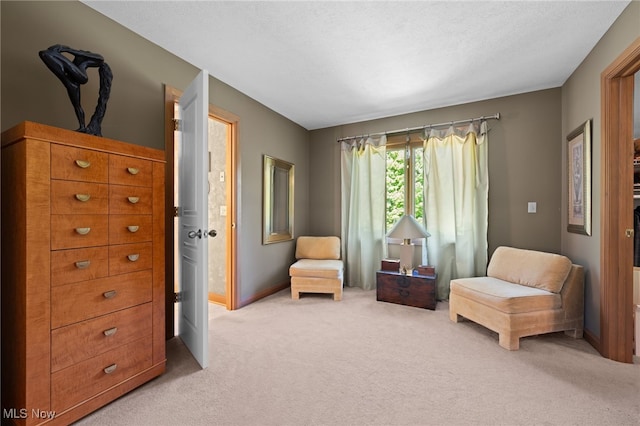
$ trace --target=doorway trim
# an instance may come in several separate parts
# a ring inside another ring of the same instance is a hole
[[[634,155],[633,140],[633,108],[634,74],[640,70],[640,38],[638,38],[601,73],[601,110],[602,124],[601,128],[602,154],[601,160],[602,174],[601,205],[602,213],[601,223],[602,233],[600,251],[602,277],[600,285],[600,340],[598,349],[604,357],[617,361],[629,363],[633,362],[633,307],[632,303],[633,261],[633,239],[624,234],[630,229],[633,230],[633,159]]]
[[[175,333],[174,302],[175,285],[174,216],[174,174],[175,166],[174,149],[174,106],[183,92],[165,84],[164,88],[165,136],[166,177],[165,182],[165,251],[166,255],[165,266],[165,310],[166,314],[165,323],[165,336],[167,340],[173,337]],[[209,104],[209,115],[229,124],[230,129],[226,153],[226,163],[229,168],[226,181],[227,203],[227,220],[226,265],[227,277],[225,285],[225,305],[228,310],[234,310],[238,308],[237,295],[237,228],[238,206],[237,202],[238,174],[238,129],[239,117],[234,114]]]

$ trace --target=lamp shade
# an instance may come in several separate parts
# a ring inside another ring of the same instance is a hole
[[[413,216],[409,215],[404,215],[393,227],[387,234],[387,237],[400,239],[404,240],[418,238],[425,238],[431,235],[417,222]]]

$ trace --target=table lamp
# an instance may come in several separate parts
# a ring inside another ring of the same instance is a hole
[[[412,265],[413,259],[414,247],[411,243],[412,239],[428,238],[431,235],[417,222],[413,216],[409,215],[404,215],[393,227],[387,234],[388,238],[402,239],[403,241],[400,251],[400,272],[405,272],[411,275],[413,267]]]

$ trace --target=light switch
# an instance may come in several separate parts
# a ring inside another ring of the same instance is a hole
[[[219,180],[220,182],[224,182],[225,180],[225,172],[223,171],[221,171],[219,175]]]
[[[528,202],[528,213],[536,213],[537,211],[537,203],[535,202]]]
[[[226,216],[227,214],[227,207],[225,206],[220,206],[220,216]]]

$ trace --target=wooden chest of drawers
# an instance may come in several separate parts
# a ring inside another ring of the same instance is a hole
[[[435,310],[437,305],[435,282],[436,276],[406,275],[393,271],[377,271],[377,300],[427,309]]]
[[[2,134],[2,373],[2,423],[36,425],[53,418],[48,424],[69,424],[165,371],[164,262],[164,152],[103,138],[29,122],[24,122]]]

